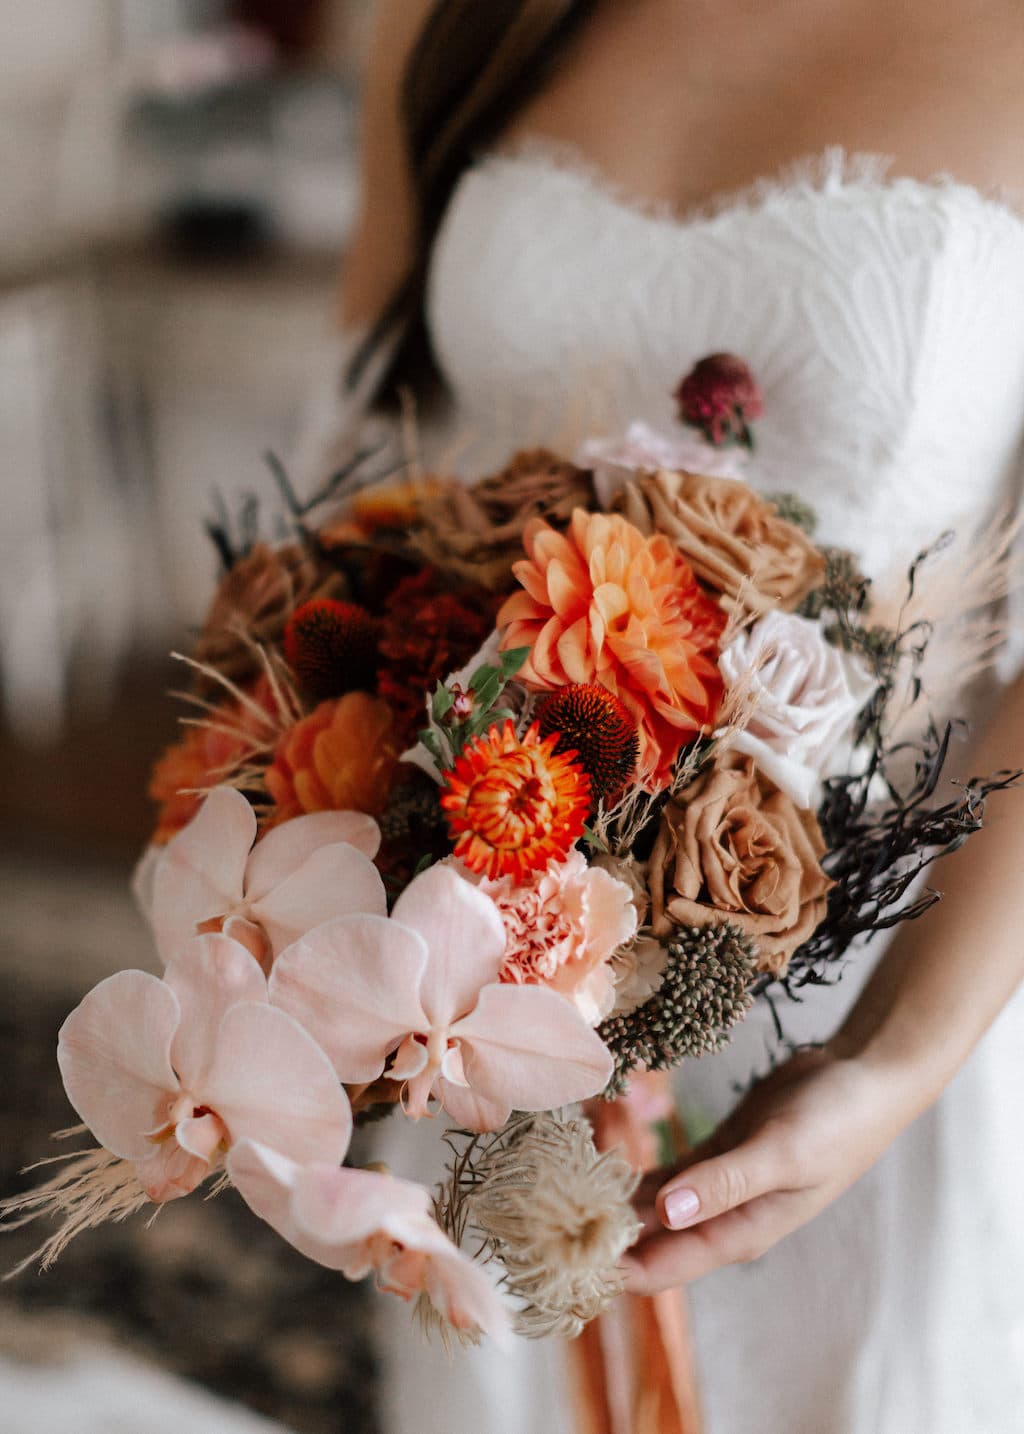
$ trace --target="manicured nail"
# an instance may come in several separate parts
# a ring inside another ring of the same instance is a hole
[[[700,1211],[700,1200],[695,1190],[688,1188],[680,1188],[671,1191],[664,1199],[665,1221],[670,1229],[681,1229],[693,1223]]]

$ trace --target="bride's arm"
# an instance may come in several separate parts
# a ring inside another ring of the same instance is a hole
[[[800,1053],[758,1086],[681,1172],[657,1189],[656,1179],[648,1186],[655,1207],[646,1211],[648,1233],[624,1264],[629,1289],[645,1293],[687,1282],[724,1264],[751,1260],[810,1219],[852,1184],[879,1157],[891,1141],[938,1097],[1024,976],[1024,791],[993,799],[984,829],[942,866],[935,880],[945,896],[926,916],[903,927],[840,1032],[823,1050]],[[972,755],[972,773],[1024,766],[1024,677],[1006,695],[994,722]]]

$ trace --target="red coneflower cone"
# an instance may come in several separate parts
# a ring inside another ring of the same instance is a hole
[[[578,764],[589,774],[594,797],[604,797],[617,793],[634,771],[639,753],[639,741],[636,725],[618,697],[598,683],[572,685],[561,689],[542,704],[538,716],[541,736],[559,735],[554,750],[560,752],[575,751]]]
[[[328,598],[314,598],[297,607],[286,624],[283,640],[284,655],[303,691],[318,702],[358,690],[373,691],[378,653],[377,625],[369,613],[359,605]]]

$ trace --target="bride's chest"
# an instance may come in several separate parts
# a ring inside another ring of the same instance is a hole
[[[856,514],[866,539],[894,523],[958,522],[1003,483],[1024,431],[1024,222],[1009,209],[964,186],[892,182],[827,161],[813,183],[809,175],[730,201],[719,213],[682,220],[631,208],[580,172],[524,156],[489,161],[462,181],[435,249],[428,304],[433,340],[465,427],[493,432],[496,448],[575,437],[585,430],[612,429],[637,417],[662,426],[672,422],[671,390],[697,359],[716,350],[731,350],[750,363],[765,393],[766,415],[759,427],[758,478],[767,487],[797,489],[819,506],[826,532]]]

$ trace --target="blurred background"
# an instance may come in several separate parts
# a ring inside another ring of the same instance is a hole
[[[272,488],[263,452],[289,453],[311,393],[326,382],[337,269],[355,209],[358,88],[369,4],[360,0],[0,0],[0,978],[0,1192],[21,1188],[20,1167],[49,1154],[48,1133],[72,1122],[53,1062],[61,1019],[94,981],[124,965],[153,966],[149,943],[129,897],[129,873],[153,823],[144,788],[153,758],[175,735],[173,647],[187,643],[210,593],[217,563],[202,520]],[[178,1434],[184,1422],[201,1434],[374,1432],[371,1302],[361,1290],[294,1256],[230,1195],[169,1205],[149,1231],[140,1219],[82,1237],[47,1275],[30,1271],[0,1286],[0,1428],[8,1434]],[[31,1229],[0,1237],[0,1265],[5,1271],[33,1247]]]

